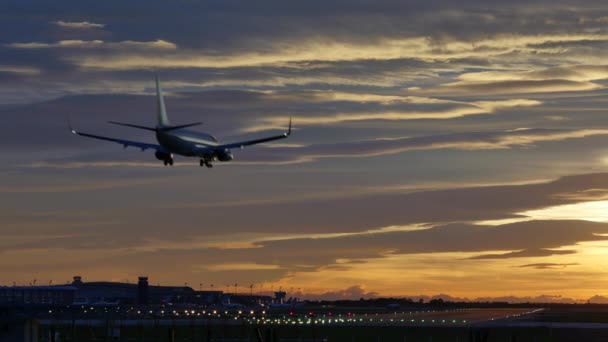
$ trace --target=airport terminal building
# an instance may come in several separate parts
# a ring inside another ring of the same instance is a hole
[[[0,305],[34,305],[38,304],[57,305],[70,305],[74,303],[75,296],[78,289],[76,287],[69,285],[64,285],[60,286],[6,286],[0,287]]]

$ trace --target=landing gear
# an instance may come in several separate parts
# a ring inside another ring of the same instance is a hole
[[[206,166],[207,168],[211,168],[214,166],[211,163],[211,161],[206,159],[200,159],[200,163],[199,163],[201,167],[204,166]]]
[[[164,166],[171,165],[172,167],[173,163],[173,155],[169,153],[166,153],[158,151],[155,153],[155,157],[159,160],[163,161]]]

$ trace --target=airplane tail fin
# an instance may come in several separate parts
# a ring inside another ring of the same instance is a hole
[[[170,124],[167,114],[166,110],[163,96],[162,91],[158,77],[157,75],[155,79],[156,81],[157,104],[158,124],[158,126],[162,127],[165,126],[169,126]]]

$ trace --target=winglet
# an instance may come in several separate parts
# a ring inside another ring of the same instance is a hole
[[[78,134],[78,132],[77,131],[73,129],[71,122],[70,117],[69,115],[66,115],[68,126],[70,130],[73,134]]]
[[[289,136],[291,134],[292,128],[292,119],[290,116],[288,130],[286,134],[285,132],[285,136]]]

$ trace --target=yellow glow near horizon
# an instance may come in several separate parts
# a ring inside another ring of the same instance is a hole
[[[584,202],[572,204],[562,205],[535,210],[531,210],[519,213],[517,215],[523,215],[535,220],[573,220],[571,219],[599,222],[608,222],[608,200],[598,201]]]
[[[468,259],[483,253],[463,252],[435,253],[425,253],[409,255],[390,255],[385,258],[365,259],[365,263],[350,264],[338,263],[342,265],[348,265],[349,269],[337,271],[330,267],[319,271],[294,273],[281,281],[283,286],[301,288],[307,293],[322,293],[331,289],[343,289],[357,285],[365,291],[373,291],[382,296],[405,296],[414,298],[418,295],[434,295],[445,293],[455,297],[465,297],[471,299],[482,297],[516,296],[520,297],[545,295],[571,298],[576,301],[583,302],[595,295],[606,295],[608,282],[608,266],[598,263],[598,259],[604,260],[608,253],[608,241],[593,241],[565,247],[562,249],[576,249],[577,253],[547,257],[531,257],[483,260]],[[545,263],[550,266],[541,267]],[[448,282],[450,287],[446,289]]]
[[[608,222],[608,200],[594,201],[584,202],[554,206],[538,209],[515,213],[519,217],[491,220],[479,221],[475,224],[484,225],[500,225],[521,222],[536,220],[582,220],[596,222]]]

